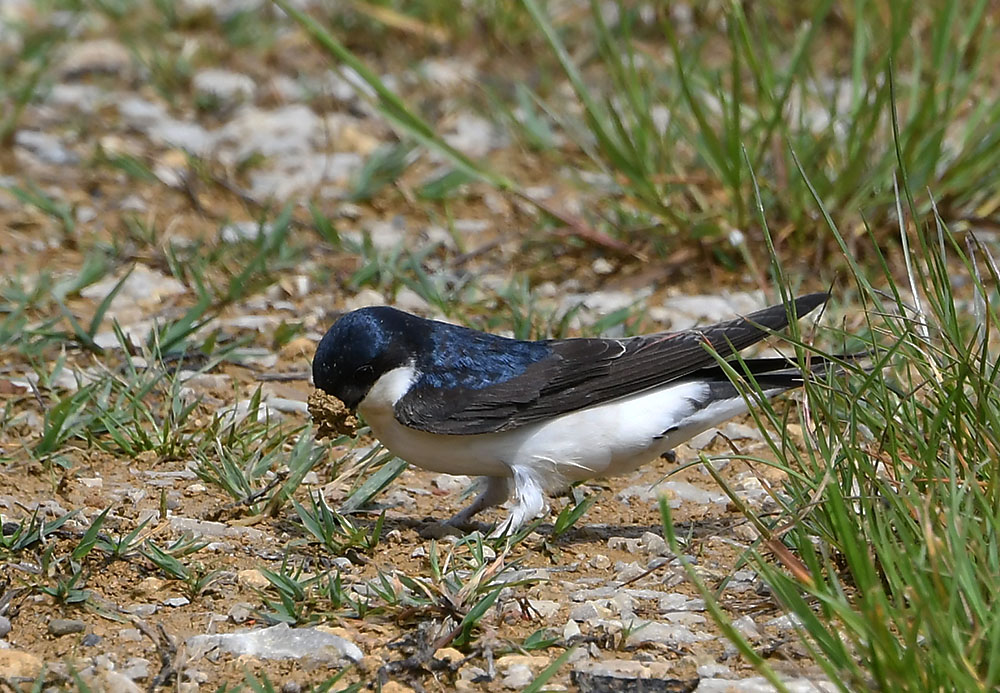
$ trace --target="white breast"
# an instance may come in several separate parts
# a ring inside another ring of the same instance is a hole
[[[388,372],[379,379],[359,406],[360,411],[376,436],[393,453],[419,467],[441,473],[509,477],[513,466],[528,467],[550,490],[571,481],[623,474],[633,470],[708,427],[745,409],[740,399],[725,407],[712,406],[711,416],[697,416],[696,403],[707,395],[707,384],[691,382],[682,383],[563,415],[552,420],[499,433],[468,435],[439,435],[407,428],[395,419],[393,407],[415,381],[417,374],[412,365]]]

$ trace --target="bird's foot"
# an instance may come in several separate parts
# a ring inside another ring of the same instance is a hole
[[[447,536],[463,536],[465,532],[449,520],[444,522],[438,521],[431,521],[419,529],[418,534],[422,539],[441,539]]]

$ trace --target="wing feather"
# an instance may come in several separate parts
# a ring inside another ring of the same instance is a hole
[[[532,351],[545,356],[524,363],[523,371],[515,377],[483,387],[436,388],[434,373],[420,379],[395,406],[395,417],[405,425],[432,433],[462,435],[496,432],[512,429],[660,386],[715,365],[715,359],[704,346],[711,345],[722,357],[727,357],[761,340],[771,332],[787,327],[789,314],[784,305],[775,305],[737,319],[686,331],[662,333],[622,339],[575,339],[549,340],[533,344],[548,347]],[[818,292],[794,300],[794,316],[803,316],[825,302],[829,295]],[[503,342],[514,342],[498,338],[497,351],[504,349]]]

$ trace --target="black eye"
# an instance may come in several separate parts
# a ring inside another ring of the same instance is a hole
[[[370,376],[374,371],[371,365],[366,364],[356,369],[356,376],[366,377]]]

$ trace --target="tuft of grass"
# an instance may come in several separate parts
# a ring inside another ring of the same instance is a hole
[[[375,150],[369,157],[354,179],[350,199],[357,201],[370,200],[384,187],[395,183],[416,159],[415,147],[408,143],[396,143],[391,145],[385,145]]]
[[[578,499],[574,499],[574,502],[569,503],[560,511],[555,520],[551,531],[548,537],[548,541],[555,542],[570,530],[596,501],[599,497],[595,494]]]
[[[865,218],[880,225],[893,217],[893,190],[884,184],[896,164],[888,105],[895,98],[903,115],[897,124],[902,159],[911,176],[911,189],[934,187],[945,215],[974,220],[996,208],[992,194],[1000,180],[1000,103],[975,96],[989,92],[1000,44],[985,1],[895,2],[887,14],[879,4],[864,0],[841,12],[828,0],[789,6],[722,4],[679,23],[670,4],[657,5],[652,13],[623,3],[614,6],[592,0],[590,22],[557,23],[536,0],[526,0],[505,10],[544,41],[579,103],[579,116],[565,106],[563,92],[549,99],[518,84],[511,105],[493,103],[521,140],[555,157],[552,129],[569,137],[590,168],[608,182],[606,194],[591,198],[586,217],[612,237],[643,240],[663,254],[674,245],[664,240],[711,242],[715,258],[727,266],[758,269],[752,245],[738,239],[758,238],[752,204],[753,186],[744,163],[744,149],[761,182],[760,193],[784,239],[799,248],[814,245],[822,224],[814,215],[812,190],[791,174],[800,162],[815,191],[829,208],[847,211],[853,226]],[[424,119],[324,25],[281,0],[273,0],[297,22],[333,60],[354,69],[371,93],[373,102],[399,132],[448,161],[456,174],[482,181],[530,202],[514,181],[451,148]],[[928,26],[928,33],[911,31],[914,25]],[[567,162],[579,169],[581,155]],[[892,75],[901,83],[893,95]],[[592,46],[571,52],[568,46]]]
[[[72,35],[80,13],[78,7],[65,13],[63,21],[47,23],[41,26],[35,26],[29,22],[14,24],[8,16],[3,18],[4,30],[16,32],[20,39],[17,55],[5,56],[0,64],[0,145],[9,146],[21,122],[26,108],[43,88],[54,58],[58,53],[59,47]]]
[[[76,242],[76,223],[73,209],[67,204],[47,194],[33,183],[29,183],[26,188],[14,185],[4,186],[8,191],[24,204],[35,208],[55,221],[60,227],[67,243],[72,244]]]
[[[6,558],[15,557],[21,552],[44,542],[47,537],[53,534],[77,513],[71,512],[49,521],[40,520],[37,509],[30,517],[20,520],[14,528],[5,526],[0,536],[0,553]]]
[[[995,70],[996,34],[988,29],[987,2],[894,3],[886,18],[877,3],[859,2],[847,13],[837,13],[829,0],[791,7],[723,5],[716,16],[691,27],[695,35],[682,35],[668,5],[662,6],[651,23],[635,10],[621,5],[614,21],[605,20],[605,5],[592,0],[592,40],[604,80],[586,79],[565,46],[576,27],[557,27],[534,0],[523,3],[560,63],[584,111],[581,120],[563,123],[592,164],[622,184],[622,192],[670,233],[721,239],[752,224],[752,185],[743,161],[744,148],[763,186],[762,194],[771,219],[800,243],[810,242],[821,228],[812,216],[813,198],[808,186],[789,176],[798,161],[825,205],[879,222],[890,219],[894,204],[891,187],[884,184],[896,165],[890,109],[891,75],[905,76],[906,86],[895,94],[902,117],[898,130],[901,155],[915,191],[931,185],[950,212],[968,214],[996,188],[999,150],[991,145],[1000,135],[1000,109],[994,100],[970,110],[966,98],[987,87],[984,79]],[[667,40],[669,59],[653,58],[638,37]],[[847,50],[849,74],[832,71],[830,51]],[[913,35],[914,22],[927,23],[928,36]],[[712,196],[722,193],[729,202],[720,206]]]
[[[381,536],[386,512],[381,513],[373,527],[369,528],[356,525],[350,518],[335,511],[327,505],[321,493],[309,494],[309,505],[305,506],[293,500],[293,506],[304,528],[311,536],[336,555],[342,555],[349,550],[361,551],[369,554],[378,546]]]
[[[194,451],[196,462],[195,473],[205,482],[221,489],[233,499],[232,510],[243,506],[252,514],[262,513],[273,517],[287,503],[306,475],[325,455],[327,447],[315,445],[310,426],[293,429],[272,423],[264,414],[260,387],[249,401],[246,414],[239,420],[226,425],[223,417],[217,414],[209,426],[209,434]],[[287,452],[286,446],[297,433],[297,440]]]
[[[1000,563],[1000,465],[1000,364],[996,361],[999,273],[991,252],[968,235],[965,242],[945,224],[932,197],[918,203],[910,192],[900,150],[901,185],[896,187],[895,207],[907,276],[900,287],[871,233],[869,239],[883,269],[868,271],[855,261],[817,191],[815,201],[852,270],[856,301],[866,308],[862,320],[850,320],[835,351],[808,347],[791,332],[802,364],[814,353],[841,362],[843,373],[808,382],[801,416],[806,435],[800,447],[787,430],[788,418],[779,414],[737,361],[726,367],[754,406],[757,420],[765,434],[773,460],[756,459],[754,463],[774,465],[788,473],[782,492],[771,490],[781,512],[767,518],[747,507],[707,462],[711,473],[760,532],[761,541],[748,557],[782,606],[795,616],[803,644],[839,690],[994,690],[1000,683],[1000,667],[994,654],[1000,649]],[[769,679],[774,675],[747,643],[726,629],[727,619],[714,605],[711,613],[748,659]],[[866,367],[836,357],[844,351],[870,354]],[[674,551],[680,550],[664,507],[664,524]],[[710,605],[712,591],[700,586]],[[775,262],[776,277],[785,271]]]

